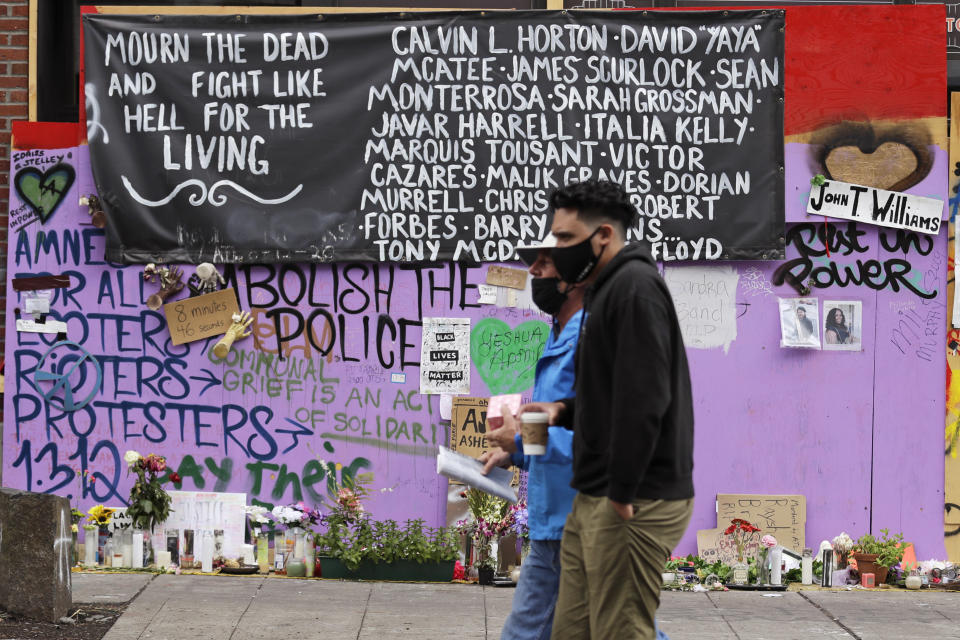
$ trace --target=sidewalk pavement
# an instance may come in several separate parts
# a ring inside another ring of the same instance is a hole
[[[104,640],[170,640],[197,639],[250,640],[259,638],[389,640],[414,637],[418,640],[496,640],[511,604],[514,589],[454,584],[387,583],[267,578],[256,576],[210,576],[76,573],[73,577],[75,603],[131,603]],[[925,640],[960,639],[960,594],[929,591],[833,591],[811,590],[764,597],[760,592],[665,593],[658,616],[661,627],[674,640],[805,640],[811,638]]]

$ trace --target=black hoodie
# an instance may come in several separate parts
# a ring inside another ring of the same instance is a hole
[[[647,249],[640,245],[630,245],[621,250],[601,271],[596,281],[587,289],[577,355],[575,398],[565,400],[574,431],[572,487],[584,493],[624,503],[639,499],[679,500],[693,498],[693,411],[691,386],[686,355],[672,297]]]

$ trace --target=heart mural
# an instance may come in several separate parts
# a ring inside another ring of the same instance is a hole
[[[480,376],[486,383],[491,395],[496,395],[522,392],[533,386],[536,364],[542,352],[550,330],[549,325],[541,321],[527,321],[513,328],[501,320],[494,318],[484,318],[475,324],[471,332],[470,350],[473,363]]]
[[[923,125],[898,123],[894,125],[856,121],[844,121],[824,129],[812,137],[810,151],[813,155],[815,169],[830,179],[894,191],[903,191],[919,183],[930,173],[934,159],[931,150],[932,141],[930,131]]]
[[[42,172],[34,167],[24,168],[17,172],[14,181],[14,187],[20,199],[31,208],[40,220],[44,224],[65,199],[67,194],[75,179],[75,172],[72,166],[63,163],[59,163]]]

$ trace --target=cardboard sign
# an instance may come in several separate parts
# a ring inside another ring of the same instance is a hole
[[[504,267],[496,265],[491,265],[488,269],[486,279],[487,284],[512,288],[521,290],[525,289],[528,274],[527,270]]]
[[[717,494],[717,522],[720,529],[725,529],[733,518],[741,518],[760,528],[762,534],[769,534],[775,537],[781,546],[801,553],[805,544],[806,501],[804,495],[761,495],[739,494]]]
[[[728,565],[734,564],[737,560],[737,549],[733,537],[724,534],[726,527],[713,529],[697,530],[697,541],[698,555],[709,563],[721,561]],[[748,536],[745,543],[743,556],[745,563],[748,559],[757,557],[760,547],[761,533],[753,533]]]
[[[462,454],[476,458],[492,448],[486,439],[488,398],[455,396],[452,400],[452,407],[450,433],[450,448]]]
[[[808,213],[935,235],[939,232],[944,204],[941,200],[836,181],[827,181],[822,185],[812,187],[807,208]]]
[[[235,558],[240,556],[241,552],[240,546],[244,541],[246,518],[243,508],[246,504],[246,493],[203,492],[189,491],[170,491],[171,501],[171,513],[162,526],[165,531],[170,532],[177,531],[181,537],[184,530],[197,531],[209,530],[213,531],[222,530],[224,534],[222,554],[227,558]]]
[[[232,325],[232,315],[239,312],[234,288],[228,288],[217,292],[164,304],[164,309],[173,344],[177,345],[223,334]]]

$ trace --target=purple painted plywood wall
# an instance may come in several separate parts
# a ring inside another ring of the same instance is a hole
[[[3,452],[4,481],[12,486],[67,495],[84,509],[98,502],[117,505],[128,495],[132,480],[122,465],[125,450],[163,454],[184,479],[183,490],[247,491],[249,498],[268,503],[322,502],[328,488],[317,458],[343,466],[338,473],[373,472],[375,489],[392,488],[392,492],[374,493],[370,506],[378,516],[400,519],[422,517],[434,526],[445,522],[445,481],[435,471],[434,447],[447,441],[447,425],[439,419],[439,396],[419,396],[420,322],[423,317],[470,316],[476,342],[494,344],[471,371],[471,391],[486,396],[488,387],[533,366],[547,335],[543,317],[533,311],[477,305],[477,284],[484,282],[485,269],[443,265],[428,268],[353,264],[244,267],[228,275],[236,286],[242,309],[254,309],[254,336],[239,342],[222,362],[211,354],[216,338],[173,347],[162,314],[148,311],[143,302],[157,287],[142,281],[142,266],[123,267],[103,263],[103,233],[93,228],[79,196],[94,193],[85,148],[14,153],[14,175],[30,166],[47,177],[59,162],[74,168],[78,178],[52,212],[41,220],[13,193],[8,276],[69,273],[72,287],[57,292],[50,315],[67,321],[69,336],[102,363],[103,386],[89,406],[70,414],[52,408],[42,399],[32,376],[39,360],[56,336],[17,332],[10,321]],[[7,312],[10,317],[25,303],[20,295],[9,295]],[[535,331],[506,335],[514,326],[532,320]],[[285,360],[277,358],[281,335]]]
[[[437,398],[417,394],[421,318],[433,316],[471,317],[476,342],[490,338],[475,331],[483,317],[499,318],[501,331],[542,317],[530,311],[475,305],[486,267],[444,266],[416,269],[385,265],[298,265],[271,275],[272,266],[234,271],[241,307],[255,306],[255,336],[237,344],[235,354],[222,363],[208,353],[215,339],[178,347],[170,346],[163,318],[146,310],[142,301],[155,289],[142,283],[141,269],[100,263],[103,240],[76,201],[93,190],[84,148],[14,155],[13,175],[31,163],[44,173],[60,161],[74,166],[78,177],[58,208],[42,222],[12,193],[8,276],[69,272],[73,283],[67,296],[58,294],[52,315],[68,321],[69,335],[103,363],[103,386],[90,406],[69,416],[49,408],[36,391],[31,372],[53,337],[17,333],[9,322],[2,471],[6,485],[68,495],[84,509],[95,502],[118,503],[130,487],[120,459],[127,448],[164,454],[185,478],[182,488],[242,491],[266,503],[322,500],[326,483],[313,461],[317,457],[342,464],[347,471],[373,471],[375,488],[394,487],[394,492],[375,495],[370,507],[378,517],[423,517],[433,525],[445,521],[446,483],[436,475],[432,451],[446,436]],[[864,228],[856,236],[846,224],[830,225],[831,257],[821,256],[823,221],[793,226],[786,237],[789,269],[817,268],[817,298],[862,300],[865,322],[862,353],[781,350],[776,297],[796,295],[788,286],[774,286],[776,263],[736,263],[735,322],[736,336],[726,349],[688,347],[696,397],[696,510],[679,552],[695,552],[695,530],[717,526],[713,499],[717,493],[803,493],[808,499],[807,539],[811,545],[845,530],[854,535],[885,526],[903,531],[925,557],[942,555],[944,365],[935,345],[944,343],[946,237],[899,241],[897,233]],[[543,335],[510,336],[471,369],[471,394],[485,396],[526,368]],[[875,286],[841,286],[828,275],[846,270],[870,274]],[[275,316],[283,336],[295,336],[301,318],[306,328],[288,342],[287,361],[278,364]],[[325,357],[310,344],[306,330],[320,347],[333,346]],[[24,302],[11,294],[7,317]],[[406,374],[404,383],[391,382],[392,373]],[[309,293],[299,296],[301,277]],[[701,267],[683,267],[695,275]]]
[[[943,343],[946,319],[945,296],[946,237],[921,237],[904,252],[895,231],[862,227],[856,251],[837,238],[850,227],[831,224],[831,257],[809,257],[823,285],[835,265],[856,274],[902,268],[890,260],[904,260],[908,265],[903,276],[877,290],[861,285],[817,287],[812,294],[822,300],[861,300],[864,318],[863,352],[781,349],[775,297],[797,296],[789,287],[772,285],[776,265],[739,265],[737,338],[728,350],[689,350],[696,401],[696,452],[695,485],[698,496],[692,523],[679,548],[684,552],[696,549],[696,530],[717,526],[714,499],[716,493],[804,494],[807,499],[806,545],[812,546],[845,530],[853,536],[882,528],[905,532],[923,557],[942,557],[943,458],[939,425],[943,411],[944,364],[937,346]],[[788,227],[788,262],[806,252],[823,253],[822,221]],[[884,235],[886,247],[877,238]]]

